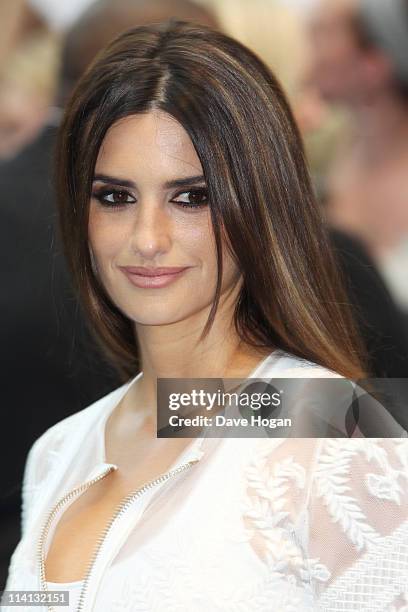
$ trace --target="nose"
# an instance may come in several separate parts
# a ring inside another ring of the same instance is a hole
[[[170,250],[172,244],[171,231],[171,220],[161,204],[151,199],[144,198],[139,200],[136,206],[136,211],[134,223],[132,228],[131,243],[132,251],[141,259],[152,260]]]

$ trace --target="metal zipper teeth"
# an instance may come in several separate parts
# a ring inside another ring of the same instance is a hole
[[[117,467],[112,465],[109,468],[90,481],[85,482],[71,490],[58,501],[51,510],[48,515],[46,521],[39,538],[37,552],[40,570],[40,581],[42,590],[48,592],[48,586],[45,577],[45,566],[44,543],[49,531],[52,522],[62,507],[71,499],[83,492],[89,487],[104,477],[113,470],[117,469]],[[55,612],[54,607],[48,607],[49,612]]]
[[[155,479],[147,483],[135,491],[126,496],[124,500],[120,504],[109,521],[107,525],[98,539],[84,579],[84,583],[79,598],[77,612],[81,612],[83,609],[84,602],[87,589],[94,565],[103,543],[115,520],[128,509],[135,499],[139,497],[147,490],[168,479],[190,467],[199,461],[199,458],[188,462],[174,469],[161,475]]]
[[[135,491],[130,493],[122,500],[99,537],[87,568],[78,603],[77,612],[81,612],[83,608],[85,597],[93,568],[103,543],[117,518],[125,512],[131,504],[147,490],[168,479],[197,463],[200,459],[194,459],[174,469],[159,476],[153,480],[146,483],[141,487]],[[105,476],[111,471],[116,468],[110,467],[107,471],[90,481],[81,485],[69,493],[58,502],[49,515],[44,531],[44,537],[40,538],[41,555],[40,553],[41,565],[41,580],[43,590],[48,591],[47,584],[45,578],[45,562],[42,545],[44,538],[49,530],[50,524],[58,509],[72,497],[93,484]],[[48,607],[49,612],[55,612],[54,607]]]

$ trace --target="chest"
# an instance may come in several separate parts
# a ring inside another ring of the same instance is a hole
[[[161,475],[168,473],[171,466],[173,457],[151,456],[147,453],[145,460],[138,460],[137,469],[127,469],[119,468],[106,474],[70,501],[65,498],[59,511],[52,524],[52,532],[48,534],[48,549],[45,561],[45,575],[47,581],[56,582],[72,582],[84,579],[98,545],[103,538],[110,524],[118,514],[126,499],[132,494],[139,492],[143,495],[143,490],[145,483],[154,483],[160,480]]]
[[[83,580],[98,542],[108,524],[121,502],[130,491],[129,485],[126,479],[114,472],[111,472],[100,480],[92,485],[83,493],[66,507],[59,516],[50,538],[47,555],[45,561],[45,576],[48,581],[57,582],[69,582]]]

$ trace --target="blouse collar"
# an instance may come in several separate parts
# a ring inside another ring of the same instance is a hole
[[[92,479],[108,469],[109,467],[118,468],[116,464],[107,461],[106,452],[106,440],[105,436],[107,420],[123,398],[131,386],[142,377],[142,371],[117,391],[121,391],[115,395],[111,403],[103,412],[96,425],[95,431],[97,448],[96,451],[96,463],[87,475],[86,480]],[[169,469],[174,469],[180,465],[189,461],[196,460],[200,460],[204,453],[202,446],[208,432],[203,429],[197,438],[196,438],[183,450]],[[138,415],[141,421],[145,413],[142,410]]]
[[[86,479],[88,480],[97,476],[111,467],[117,469],[118,465],[107,462],[105,433],[107,420],[123,398],[131,386],[142,377],[143,372],[139,372],[135,377],[118,389],[118,394],[115,393],[110,405],[107,409],[103,410],[102,415],[98,421],[95,428],[97,448],[97,458],[96,463],[88,474]],[[212,429],[206,427],[201,430],[199,435],[183,450],[169,469],[174,469],[180,465],[189,461],[200,460],[204,454],[204,448],[203,443]],[[248,378],[261,377],[265,368],[269,369],[270,365],[278,360],[282,352],[277,349],[261,360],[255,368],[248,376]],[[144,412],[140,412],[140,419],[144,414]]]

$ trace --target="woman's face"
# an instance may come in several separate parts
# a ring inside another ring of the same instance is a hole
[[[204,315],[204,323],[213,300],[217,275],[216,251],[202,166],[188,134],[176,120],[162,111],[152,111],[121,119],[108,130],[97,159],[89,215],[89,242],[99,277],[111,299],[123,313],[133,321],[145,325],[163,325],[189,319],[201,322],[200,315]],[[223,271],[222,294],[239,289],[241,276],[227,249],[223,248]],[[153,268],[182,268],[181,272],[158,276]],[[146,275],[149,271],[156,275],[150,278]],[[129,267],[141,268],[134,273]]]

